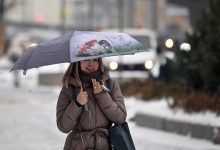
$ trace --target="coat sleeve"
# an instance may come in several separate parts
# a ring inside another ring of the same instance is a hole
[[[127,114],[126,109],[124,102],[123,96],[122,96],[120,88],[117,82],[112,80],[110,80],[110,88],[111,92],[109,93],[104,91],[96,95],[95,96],[101,109],[108,119],[112,121],[113,123],[117,124],[121,124],[125,122]]]
[[[80,115],[82,108],[76,105],[75,100],[70,101],[71,95],[71,91],[64,87],[63,86],[59,95],[57,103],[56,114],[57,126],[60,131],[66,133],[68,133],[76,126],[77,120]]]

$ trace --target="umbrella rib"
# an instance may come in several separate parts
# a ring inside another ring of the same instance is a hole
[[[26,74],[27,70],[26,65],[27,67],[27,63],[33,54],[34,52],[34,51],[33,49],[31,53],[25,62],[24,70],[23,74],[27,75]]]

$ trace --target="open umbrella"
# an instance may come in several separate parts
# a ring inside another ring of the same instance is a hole
[[[146,49],[136,40],[127,34],[123,33],[103,32],[78,31],[77,31],[75,31],[48,41],[42,43],[36,46],[28,48],[18,59],[15,63],[11,70],[11,71],[16,70],[24,70],[24,75],[28,69],[60,63],[73,62],[101,57],[115,56],[120,55],[126,55],[133,54],[139,52],[146,51]]]

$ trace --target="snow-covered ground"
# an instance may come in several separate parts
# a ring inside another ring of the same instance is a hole
[[[66,135],[59,132],[56,126],[56,118],[55,114],[56,102],[60,87],[46,87],[38,86],[36,71],[29,71],[27,76],[20,76],[21,87],[16,89],[13,85],[13,73],[10,73],[9,70],[0,70],[0,127],[1,131],[0,138],[0,150],[58,150],[62,149]],[[130,130],[137,150],[220,150],[220,145],[215,145],[210,141],[192,138],[188,136],[184,136],[153,129],[138,126],[133,122],[129,121]],[[125,100],[128,113],[128,120],[138,112],[161,115],[164,117],[175,119],[181,119],[187,121],[192,121],[204,124],[208,123],[219,126],[220,119],[216,115],[210,112],[207,112],[199,114],[186,114],[181,110],[177,110],[174,112],[170,110],[164,100],[148,102],[144,102],[136,99],[133,97],[126,97]]]
[[[168,103],[172,103],[172,98],[168,99],[163,99],[157,100],[157,99],[147,102],[140,100],[138,100],[134,97],[130,97],[125,99],[127,99],[127,105],[131,107],[130,109],[129,109],[131,113],[132,111],[131,115],[137,113],[137,112],[154,116],[158,116],[162,118],[166,118],[170,120],[175,120],[183,122],[189,122],[193,124],[209,125],[210,126],[216,127],[220,127],[220,116],[217,115],[217,114],[210,111],[206,111],[199,113],[185,113],[184,110],[177,108],[179,109],[170,109]],[[135,107],[133,110],[133,106],[135,105]]]
[[[55,115],[56,99],[59,92],[59,88],[49,88],[43,87],[36,89],[32,89],[24,88],[18,89],[11,87],[4,88],[1,84],[0,89],[1,89],[0,98],[0,127],[1,131],[0,138],[0,149],[5,150],[23,150],[27,149],[36,150],[42,149],[47,150],[58,150],[62,149],[66,135],[59,132],[56,126]],[[214,144],[210,141],[192,138],[175,134],[152,129],[137,126],[135,123],[129,121],[130,130],[134,140],[137,150],[183,150],[219,150],[220,146]],[[139,103],[133,105],[133,101],[129,98],[125,98],[125,100],[128,112],[128,116],[132,116],[135,110],[137,113],[136,106],[140,109]]]

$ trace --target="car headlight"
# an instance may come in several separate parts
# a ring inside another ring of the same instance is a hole
[[[153,61],[151,60],[147,60],[144,65],[146,69],[152,69],[153,67]]]
[[[110,70],[116,70],[118,67],[118,63],[115,61],[111,61],[113,62],[110,62],[109,66]]]
[[[191,49],[191,47],[189,43],[182,43],[180,46],[180,50],[186,51],[190,51]]]
[[[164,45],[168,48],[172,48],[174,44],[174,41],[171,39],[167,39],[164,44],[166,44]]]

